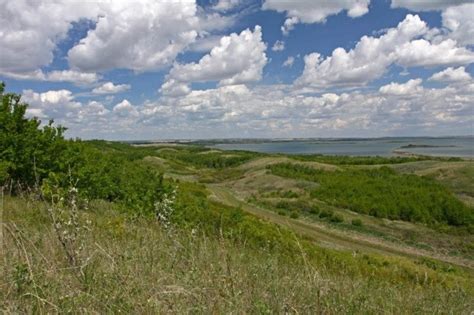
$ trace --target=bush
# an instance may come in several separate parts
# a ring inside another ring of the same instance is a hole
[[[340,223],[344,222],[344,217],[342,215],[338,214],[334,214],[333,216],[329,217],[329,221],[335,223]]]
[[[290,214],[290,218],[295,219],[297,219],[299,216],[298,212],[294,211],[293,210]]]
[[[141,159],[150,153],[150,149],[135,149],[128,145],[117,143],[113,144],[102,141],[85,142],[78,140],[65,140],[63,134],[67,128],[54,126],[51,120],[48,125],[41,127],[41,123],[38,119],[25,117],[28,104],[20,102],[20,95],[9,93],[4,94],[4,83],[0,84],[0,186],[8,181],[13,184],[13,191],[28,187],[41,186],[43,194],[49,199],[54,187],[60,189],[66,189],[72,185],[78,190],[82,197],[89,199],[103,199],[109,201],[117,201],[136,213],[153,213],[155,203],[161,201],[163,195],[171,190],[163,181],[162,175],[156,172],[154,168],[143,163]]]
[[[316,206],[312,206],[311,208],[310,206],[309,212],[310,214],[317,215],[320,211],[320,209]]]
[[[331,210],[324,210],[320,212],[319,217],[323,219],[332,217],[334,214],[335,213]]]
[[[359,227],[363,225],[363,223],[361,219],[352,219],[351,223],[353,226],[357,226]]]

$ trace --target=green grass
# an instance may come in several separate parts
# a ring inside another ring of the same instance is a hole
[[[142,189],[153,191],[144,185],[138,190],[134,188],[153,171],[163,172],[165,180],[158,187],[176,187],[178,194],[171,220],[173,228],[167,230],[149,211],[139,215],[119,197],[114,204],[94,199],[86,211],[81,212],[81,222],[91,221],[88,232],[78,235],[74,246],[78,249],[78,265],[71,265],[47,214],[49,204],[25,198],[7,197],[4,206],[4,244],[6,261],[2,268],[1,296],[0,307],[5,313],[92,312],[103,313],[131,312],[146,313],[357,313],[468,313],[473,307],[473,272],[462,263],[454,265],[424,256],[420,257],[379,245],[351,239],[354,232],[382,239],[393,237],[373,222],[380,222],[336,207],[341,205],[314,193],[329,184],[320,178],[343,174],[330,190],[347,190],[355,185],[370,192],[371,179],[383,179],[395,186],[413,186],[412,182],[397,181],[408,176],[416,183],[436,183],[439,177],[425,178],[384,170],[333,166],[312,161],[293,164],[291,174],[276,174],[293,178],[272,182],[279,177],[266,173],[266,166],[272,171],[282,166],[282,158],[263,157],[245,152],[219,152],[188,146],[135,148],[124,144],[93,142],[84,144],[93,151],[99,150],[108,160],[103,163],[118,161],[131,167],[116,178],[131,178],[133,185],[123,182],[125,196],[132,196]],[[251,191],[257,204],[281,214],[273,217],[264,210],[234,199],[212,196],[221,190],[242,196]],[[452,246],[456,250],[465,250],[462,257],[472,257],[472,248],[468,239],[464,247]],[[87,171],[96,172],[100,165],[89,163],[80,175],[87,180]],[[414,246],[421,246],[415,230],[412,236]],[[318,227],[305,223],[308,218],[317,221]],[[114,178],[114,172],[110,172],[98,179]],[[348,186],[343,186],[346,179],[352,179]],[[341,160],[330,164],[345,165]],[[409,244],[409,237],[399,244]],[[147,200],[144,194],[138,200]]]
[[[214,204],[209,206],[221,209],[224,216],[232,217],[240,213],[241,219],[224,221],[222,225],[210,219],[207,223],[189,220],[186,228],[164,229],[154,218],[133,218],[117,210],[113,204],[101,202],[91,204],[90,209],[80,214],[80,223],[90,219],[89,232],[81,235],[76,242],[83,244],[83,249],[79,250],[80,264],[73,266],[69,265],[46,212],[47,204],[27,199],[7,198],[4,203],[4,250],[7,257],[2,272],[0,308],[6,313],[45,313],[50,312],[121,313],[281,313],[285,312],[312,313],[348,313],[377,314],[384,312],[401,314],[418,313],[468,313],[474,306],[471,273],[431,260],[410,261],[406,259],[365,254],[351,254],[317,247],[287,231],[244,214],[241,210]],[[200,195],[201,187],[183,187],[192,196]],[[270,240],[274,245],[258,241],[262,238]],[[212,225],[209,231],[202,224]]]

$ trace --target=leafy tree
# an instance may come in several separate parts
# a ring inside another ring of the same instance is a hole
[[[2,81],[0,84],[0,184],[4,184],[9,181],[16,190],[20,186],[32,186],[41,182],[50,172],[58,169],[58,158],[64,150],[66,145],[63,135],[66,129],[61,126],[54,126],[52,120],[46,125],[41,127],[41,121],[35,117],[31,118],[25,117],[28,104],[21,102],[20,94],[10,93],[5,93],[5,85]]]

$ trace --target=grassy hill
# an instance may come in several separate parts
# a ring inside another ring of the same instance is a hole
[[[133,147],[116,143],[94,142],[85,144],[91,151],[97,148],[106,156],[121,156],[122,161],[163,174],[164,183],[176,191],[165,218],[144,211],[140,216],[120,195],[114,199],[92,198],[84,206],[80,191],[64,190],[66,200],[78,198],[77,205],[36,199],[33,193],[3,198],[3,239],[5,255],[2,286],[2,310],[9,312],[52,312],[223,313],[235,312],[252,313],[451,313],[468,314],[474,307],[474,239],[468,224],[457,228],[442,221],[429,223],[392,220],[357,212],[311,193],[327,183],[303,176],[274,173],[272,167],[301,168],[306,172],[340,172],[356,166],[359,172],[393,164],[394,176],[417,173],[428,163],[439,170],[453,168],[453,163],[464,163],[461,169],[473,167],[465,161],[424,160],[392,163],[388,160],[351,166],[346,160],[342,166],[338,159],[321,162],[283,156],[262,155],[244,152],[225,152],[197,147]],[[440,179],[430,173],[422,180],[434,183],[423,187],[429,190],[432,185],[457,201],[463,190],[452,189],[449,178]],[[403,182],[392,181],[392,185],[410,186]],[[63,224],[60,228],[55,227],[53,218]],[[139,179],[146,181],[146,171]],[[461,206],[472,211],[468,203]],[[72,236],[64,239],[61,232]]]

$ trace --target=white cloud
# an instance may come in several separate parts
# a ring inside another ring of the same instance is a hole
[[[219,11],[228,11],[233,9],[241,4],[241,0],[219,0],[215,6],[213,6],[213,9]]]
[[[459,5],[465,3],[472,3],[472,0],[433,0],[425,1],[403,0],[391,0],[391,8],[405,8],[414,11],[424,11],[443,10],[449,7]]]
[[[424,39],[417,39],[396,47],[395,52],[396,63],[405,67],[420,66],[426,66],[428,67],[442,65],[451,65],[468,64],[474,62],[474,52],[471,51],[463,47],[457,47],[457,42],[449,38],[439,43],[431,43]]]
[[[93,89],[92,92],[95,94],[113,94],[123,92],[130,89],[132,87],[128,84],[121,84],[115,85],[115,84],[111,82],[107,82],[98,87]]]
[[[289,85],[258,86],[250,87],[243,85],[220,86],[214,89],[191,91],[181,98],[164,98],[135,105],[124,99],[109,110],[100,102],[77,102],[69,91],[50,91],[43,93],[24,91],[25,98],[33,105],[28,111],[29,115],[40,114],[43,119],[52,118],[70,128],[68,135],[92,138],[102,137],[115,139],[162,138],[192,138],[215,137],[236,137],[255,136],[270,137],[361,136],[443,134],[466,134],[474,122],[472,115],[472,105],[474,101],[474,83],[459,83],[439,89],[421,88],[421,80],[417,79],[402,83],[391,83],[379,91],[339,93],[327,93],[320,95],[304,95],[296,93]]]
[[[88,71],[106,70],[116,68],[123,68],[141,71],[159,69],[173,62],[178,53],[195,40],[198,34],[196,30],[198,26],[197,9],[195,2],[187,0],[177,1],[165,1],[143,0],[138,2],[116,1],[98,4],[100,8],[101,16],[98,20],[95,29],[88,32],[87,36],[71,49],[68,53],[69,62],[72,67]]]
[[[123,101],[117,104],[113,107],[113,112],[118,115],[122,117],[123,117],[134,116],[132,117],[138,116],[138,112],[135,106],[132,105],[128,100],[124,99]]]
[[[34,70],[36,71],[22,72],[0,72],[1,75],[19,80],[47,81],[52,82],[68,82],[73,83],[77,85],[89,85],[96,82],[100,79],[100,76],[95,73],[87,73],[70,70],[56,70],[49,72],[45,73],[41,70]]]
[[[430,31],[425,22],[418,17],[410,14],[395,28],[390,28],[380,37],[363,36],[353,49],[349,51],[339,47],[333,51],[331,55],[325,58],[318,53],[312,53],[305,56],[305,67],[303,73],[295,82],[296,86],[304,87],[304,86],[318,89],[330,86],[362,86],[382,76],[393,63],[406,67],[421,66],[429,67],[443,65],[453,65],[468,64],[474,61],[474,52],[462,47],[457,47],[455,41],[447,39],[435,43],[419,38]]]
[[[81,105],[79,102],[75,101],[72,92],[68,90],[63,89],[61,90],[52,90],[41,93],[34,92],[33,90],[23,90],[22,95],[22,100],[30,105],[27,112],[29,115],[33,115],[42,118],[50,118],[59,119],[64,118],[77,110]]]
[[[465,71],[465,67],[453,68],[454,67],[449,67],[441,71],[436,73],[432,75],[429,79],[429,80],[436,81],[455,82],[468,81],[472,79],[470,75],[470,74]]]
[[[277,40],[274,44],[272,48],[272,51],[283,51],[285,48],[285,42],[283,41]]]
[[[401,0],[392,0],[391,6],[394,8],[406,8],[413,11],[442,11],[442,23],[445,33],[444,35],[457,41],[461,45],[474,45],[474,19],[472,18],[474,15],[474,4],[472,0],[439,0],[423,1]]]
[[[91,84],[98,81],[100,77],[95,73],[87,73],[70,70],[62,70],[60,71],[52,71],[45,74],[45,80],[55,82],[69,82],[81,85]]]
[[[235,23],[236,17],[203,10],[198,7],[195,0],[156,1],[152,0],[124,1],[93,1],[73,2],[66,0],[42,1],[32,1],[20,0],[16,1],[0,0],[0,23],[2,27],[0,34],[1,57],[0,62],[0,72],[24,75],[26,73],[33,72],[52,63],[57,44],[66,37],[74,22],[82,23],[88,21],[95,25],[68,53],[68,60],[72,70],[80,70],[84,72],[97,72],[118,68],[131,69],[137,71],[150,71],[160,69],[173,63],[177,55],[182,52],[199,37],[207,37],[211,31],[224,29]]]
[[[405,96],[409,96],[415,93],[420,93],[423,89],[422,85],[421,87],[422,79],[417,78],[419,79],[412,79],[404,83],[399,83],[393,82],[387,85],[382,86],[379,88],[379,92],[383,94],[392,95]]]
[[[207,36],[198,38],[195,42],[190,45],[189,48],[190,51],[199,52],[208,52],[213,48],[218,45],[222,36],[216,35],[211,35]]]
[[[363,85],[383,75],[388,67],[394,60],[393,51],[400,45],[406,43],[415,38],[427,32],[428,29],[425,23],[417,16],[407,15],[407,17],[394,28],[388,29],[385,34],[378,38],[375,37],[363,36],[353,50],[347,51],[342,48],[338,48],[333,51],[332,55],[324,58],[317,52],[304,56],[305,66],[302,76],[296,80],[296,85],[306,85],[316,87],[324,87],[332,85],[350,86],[353,85]]]
[[[179,64],[175,64],[166,78],[166,82],[162,85],[161,90],[164,94],[171,95],[176,95],[188,93],[189,91],[188,83],[195,82],[218,81],[220,85],[228,85],[244,83],[261,80],[263,68],[267,62],[267,58],[265,54],[266,46],[262,39],[261,27],[257,25],[253,32],[247,29],[238,34],[234,33],[230,35],[221,38],[219,46],[214,47],[210,53],[201,58],[198,63]]]
[[[447,36],[455,40],[462,45],[474,45],[474,3],[470,2],[469,4],[459,5],[461,6],[450,7],[443,11],[442,16],[442,22],[443,26],[449,30],[449,34]]]
[[[295,59],[293,56],[290,56],[284,61],[283,66],[284,67],[292,67],[294,63]]]
[[[98,13],[94,4],[89,2],[71,2],[66,0],[46,1],[26,1],[22,0],[16,1],[0,0],[0,23],[1,27],[0,36],[0,72],[23,73],[36,70],[42,66],[49,65],[53,59],[53,53],[57,43],[64,39],[73,21],[77,21],[81,18],[94,18]]]
[[[347,10],[347,15],[353,18],[362,16],[367,13],[370,0],[340,0],[324,1],[304,0],[292,1],[270,0],[266,0],[263,5],[263,9],[270,10],[274,10],[280,12],[285,12],[287,17],[281,29],[284,34],[288,34],[293,29],[295,24],[302,23],[324,23],[328,16],[335,15],[344,10]]]

